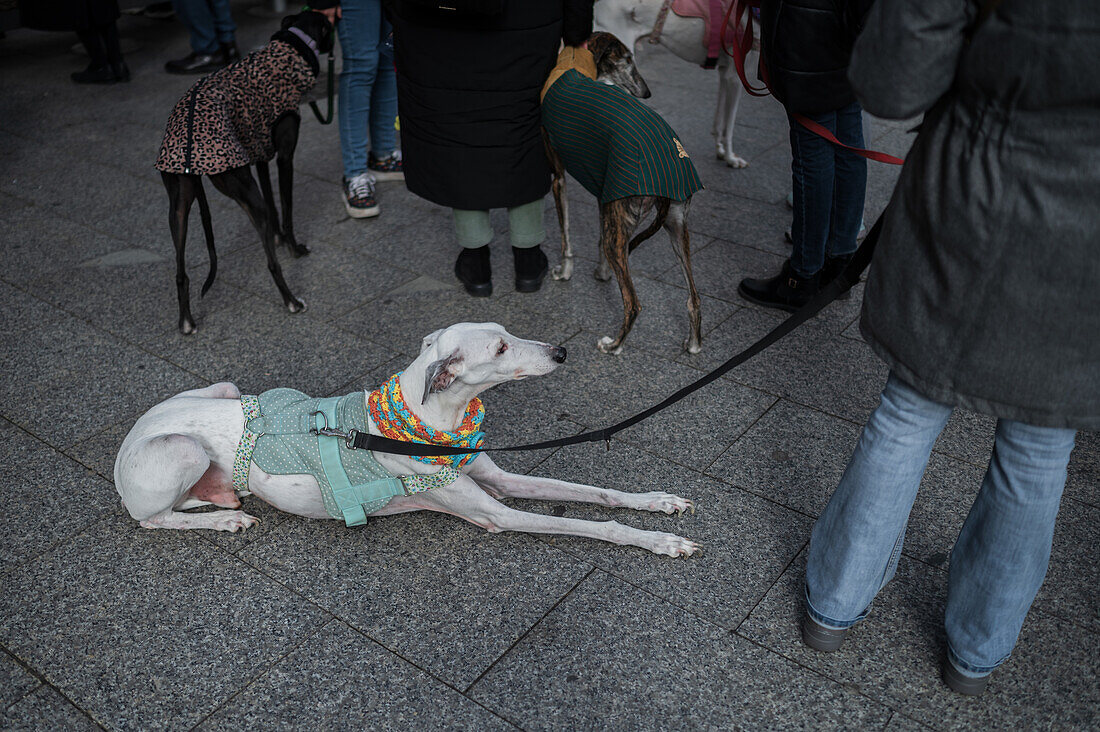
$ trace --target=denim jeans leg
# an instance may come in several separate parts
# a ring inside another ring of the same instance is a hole
[[[205,0],[172,0],[173,7],[177,15],[188,29],[190,37],[190,44],[193,52],[200,54],[213,54],[219,49],[214,20],[210,7]]]
[[[382,20],[380,0],[347,0],[341,3],[342,17],[337,26],[343,65],[339,80],[338,118],[344,176],[349,179],[367,171],[368,129],[371,112],[371,97],[379,63],[378,50]]]
[[[857,246],[857,236],[862,221],[867,179],[867,160],[841,147],[833,145],[835,173],[830,228],[825,255],[834,257],[848,255],[854,252]],[[836,137],[843,143],[853,147],[864,148],[862,111],[858,103],[854,102],[849,106],[837,111]]]
[[[1006,660],[1014,646],[1027,613],[1045,577],[1058,510],[1067,475],[1067,466],[1074,444],[1075,430],[1039,427],[1004,419],[998,421],[993,454],[980,490],[951,553],[945,622],[951,662],[966,676],[983,676]]]
[[[216,37],[219,43],[229,44],[235,42],[235,36],[236,26],[233,20],[230,5],[230,0],[210,0],[210,8],[212,12],[213,24]]]
[[[829,231],[834,183],[834,155],[832,144],[805,128],[792,117],[789,121],[792,158],[793,217],[791,233],[793,242],[791,265],[795,273],[803,277],[812,276],[822,268]],[[836,114],[831,112],[809,117],[835,133]]]
[[[806,578],[806,598],[809,615],[826,627],[847,628],[862,618],[878,591],[893,577],[901,550],[907,521],[933,445],[953,408],[927,399],[892,373],[883,391],[881,401],[866,423],[851,459],[837,489],[814,526],[811,537]]]
[[[385,158],[397,148],[397,140],[395,123],[398,112],[396,77],[392,47],[387,42],[392,32],[391,24],[383,18],[381,26],[378,47],[379,52],[377,72],[371,94],[370,111],[370,149],[377,158]]]

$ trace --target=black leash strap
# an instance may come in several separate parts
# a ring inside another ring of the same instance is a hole
[[[327,114],[322,114],[319,107],[315,101],[310,101],[309,104],[318,121],[323,125],[328,125],[333,121],[334,107],[334,85],[335,81],[334,64],[334,56],[330,52],[328,56],[327,81]]]
[[[843,272],[820,291],[816,296],[763,337],[709,373],[672,394],[656,405],[611,426],[563,438],[515,446],[488,448],[472,448],[445,446],[396,440],[380,436],[356,432],[346,438],[348,448],[367,449],[385,453],[419,457],[428,456],[457,455],[480,452],[504,452],[546,449],[581,443],[604,441],[610,448],[610,440],[613,435],[665,409],[719,378],[737,366],[749,360],[803,324],[856,284],[869,264],[881,229],[882,220],[880,216]]]

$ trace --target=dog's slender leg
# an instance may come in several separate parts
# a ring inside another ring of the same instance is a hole
[[[249,527],[258,520],[240,511],[220,511],[197,514],[182,514],[175,508],[195,504],[194,499],[213,498],[228,498],[221,487],[226,476],[213,474],[209,457],[198,441],[181,433],[156,436],[132,445],[125,444],[116,464],[116,485],[127,511],[146,528],[173,528],[178,529],[201,528],[230,531]],[[190,490],[199,486],[203,496],[190,497]]]
[[[664,226],[669,236],[670,243],[678,259],[689,290],[688,307],[690,329],[689,336],[683,345],[689,353],[698,353],[701,349],[701,316],[700,299],[694,282],[691,265],[689,233],[686,224],[686,220],[690,204],[690,198],[681,202],[672,202]]]
[[[458,516],[491,532],[514,531],[534,533],[574,535],[606,541],[621,545],[637,546],[658,554],[673,556],[688,556],[701,548],[694,542],[669,533],[640,530],[611,521],[602,522],[541,515],[523,512],[505,506],[482,490],[465,474],[449,486],[402,498],[416,500],[405,504]]]
[[[604,248],[603,233],[606,228],[605,217],[608,216],[608,206],[611,204],[600,204],[599,210],[600,228],[601,233],[600,240],[597,244],[597,252],[598,260],[596,268],[593,273],[594,278],[601,282],[609,281],[613,275],[612,271],[608,263]]]
[[[299,135],[300,117],[296,114],[287,114],[277,121],[273,130],[273,137],[277,153],[277,167],[279,178],[280,197],[282,212],[282,225],[280,230],[284,241],[297,258],[309,254],[310,250],[304,245],[297,243],[293,228],[293,206],[292,202],[293,182],[293,159]]]
[[[572,275],[574,264],[574,256],[569,231],[569,223],[568,202],[565,192],[565,178],[563,165],[560,158],[550,145],[547,133],[543,129],[543,138],[552,173],[552,188],[561,235],[561,263],[553,268],[551,274],[554,280],[569,280]]]
[[[622,508],[665,513],[681,513],[686,510],[694,511],[693,501],[669,493],[654,491],[643,493],[632,493],[534,476],[506,472],[498,467],[487,455],[483,454],[471,465],[468,476],[484,490],[495,498],[510,497],[537,500],[553,500],[592,503],[614,508]]]
[[[743,95],[743,90],[733,65],[727,58],[725,66],[719,70],[719,106],[723,119],[722,127],[716,127],[715,134],[721,136],[720,149],[725,148],[719,156],[723,158],[728,166],[735,168],[743,168],[748,166],[747,161],[733,152],[733,144],[732,139],[740,102]],[[746,64],[746,69],[751,65],[747,57]]]
[[[728,65],[728,60],[723,53],[723,57],[719,60],[718,77],[718,91],[712,133],[714,139],[717,159],[725,161],[726,157],[726,147],[725,132],[728,116],[728,97],[729,91],[726,76]]]
[[[209,177],[218,190],[238,203],[245,211],[256,230],[260,233],[268,263],[268,267],[289,311],[295,313],[305,310],[305,304],[291,293],[286,283],[275,252],[274,233],[269,221],[260,190],[248,167],[243,166]]]
[[[274,233],[276,245],[282,243],[282,239],[279,226],[278,213],[271,184],[269,164],[265,161],[259,161],[255,164],[256,170],[256,175],[263,197],[268,224]]]
[[[169,195],[169,226],[176,254],[176,278],[179,318],[178,327],[182,334],[192,334],[197,330],[190,308],[189,289],[189,279],[186,272],[185,252],[189,212],[196,195],[197,176],[162,172],[162,180]]]
[[[621,352],[623,341],[631,329],[640,310],[636,292],[629,272],[628,259],[628,239],[636,226],[640,213],[637,199],[621,199],[601,205],[601,249],[617,279],[623,301],[624,317],[618,334],[615,339],[605,336],[600,338],[597,345],[600,351],[616,355]]]

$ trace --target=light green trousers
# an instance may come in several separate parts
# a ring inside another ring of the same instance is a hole
[[[543,219],[543,198],[508,209],[509,221],[509,233],[511,245],[518,248],[532,248],[545,241],[546,235]],[[488,244],[493,237],[489,211],[485,210],[468,210],[452,209],[458,243],[465,248],[478,248]]]

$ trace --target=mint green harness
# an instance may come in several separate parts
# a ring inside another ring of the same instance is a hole
[[[368,515],[385,507],[394,496],[409,495],[449,484],[458,478],[459,472],[446,466],[436,473],[427,475],[394,476],[378,463],[369,450],[349,448],[345,438],[323,432],[368,432],[365,393],[358,392],[339,397],[312,398],[295,389],[277,388],[255,396],[241,396],[245,425],[234,463],[233,488],[240,493],[248,490],[248,470],[251,462],[271,475],[312,475],[319,483],[326,512],[334,518],[342,518],[348,526],[364,524]]]

